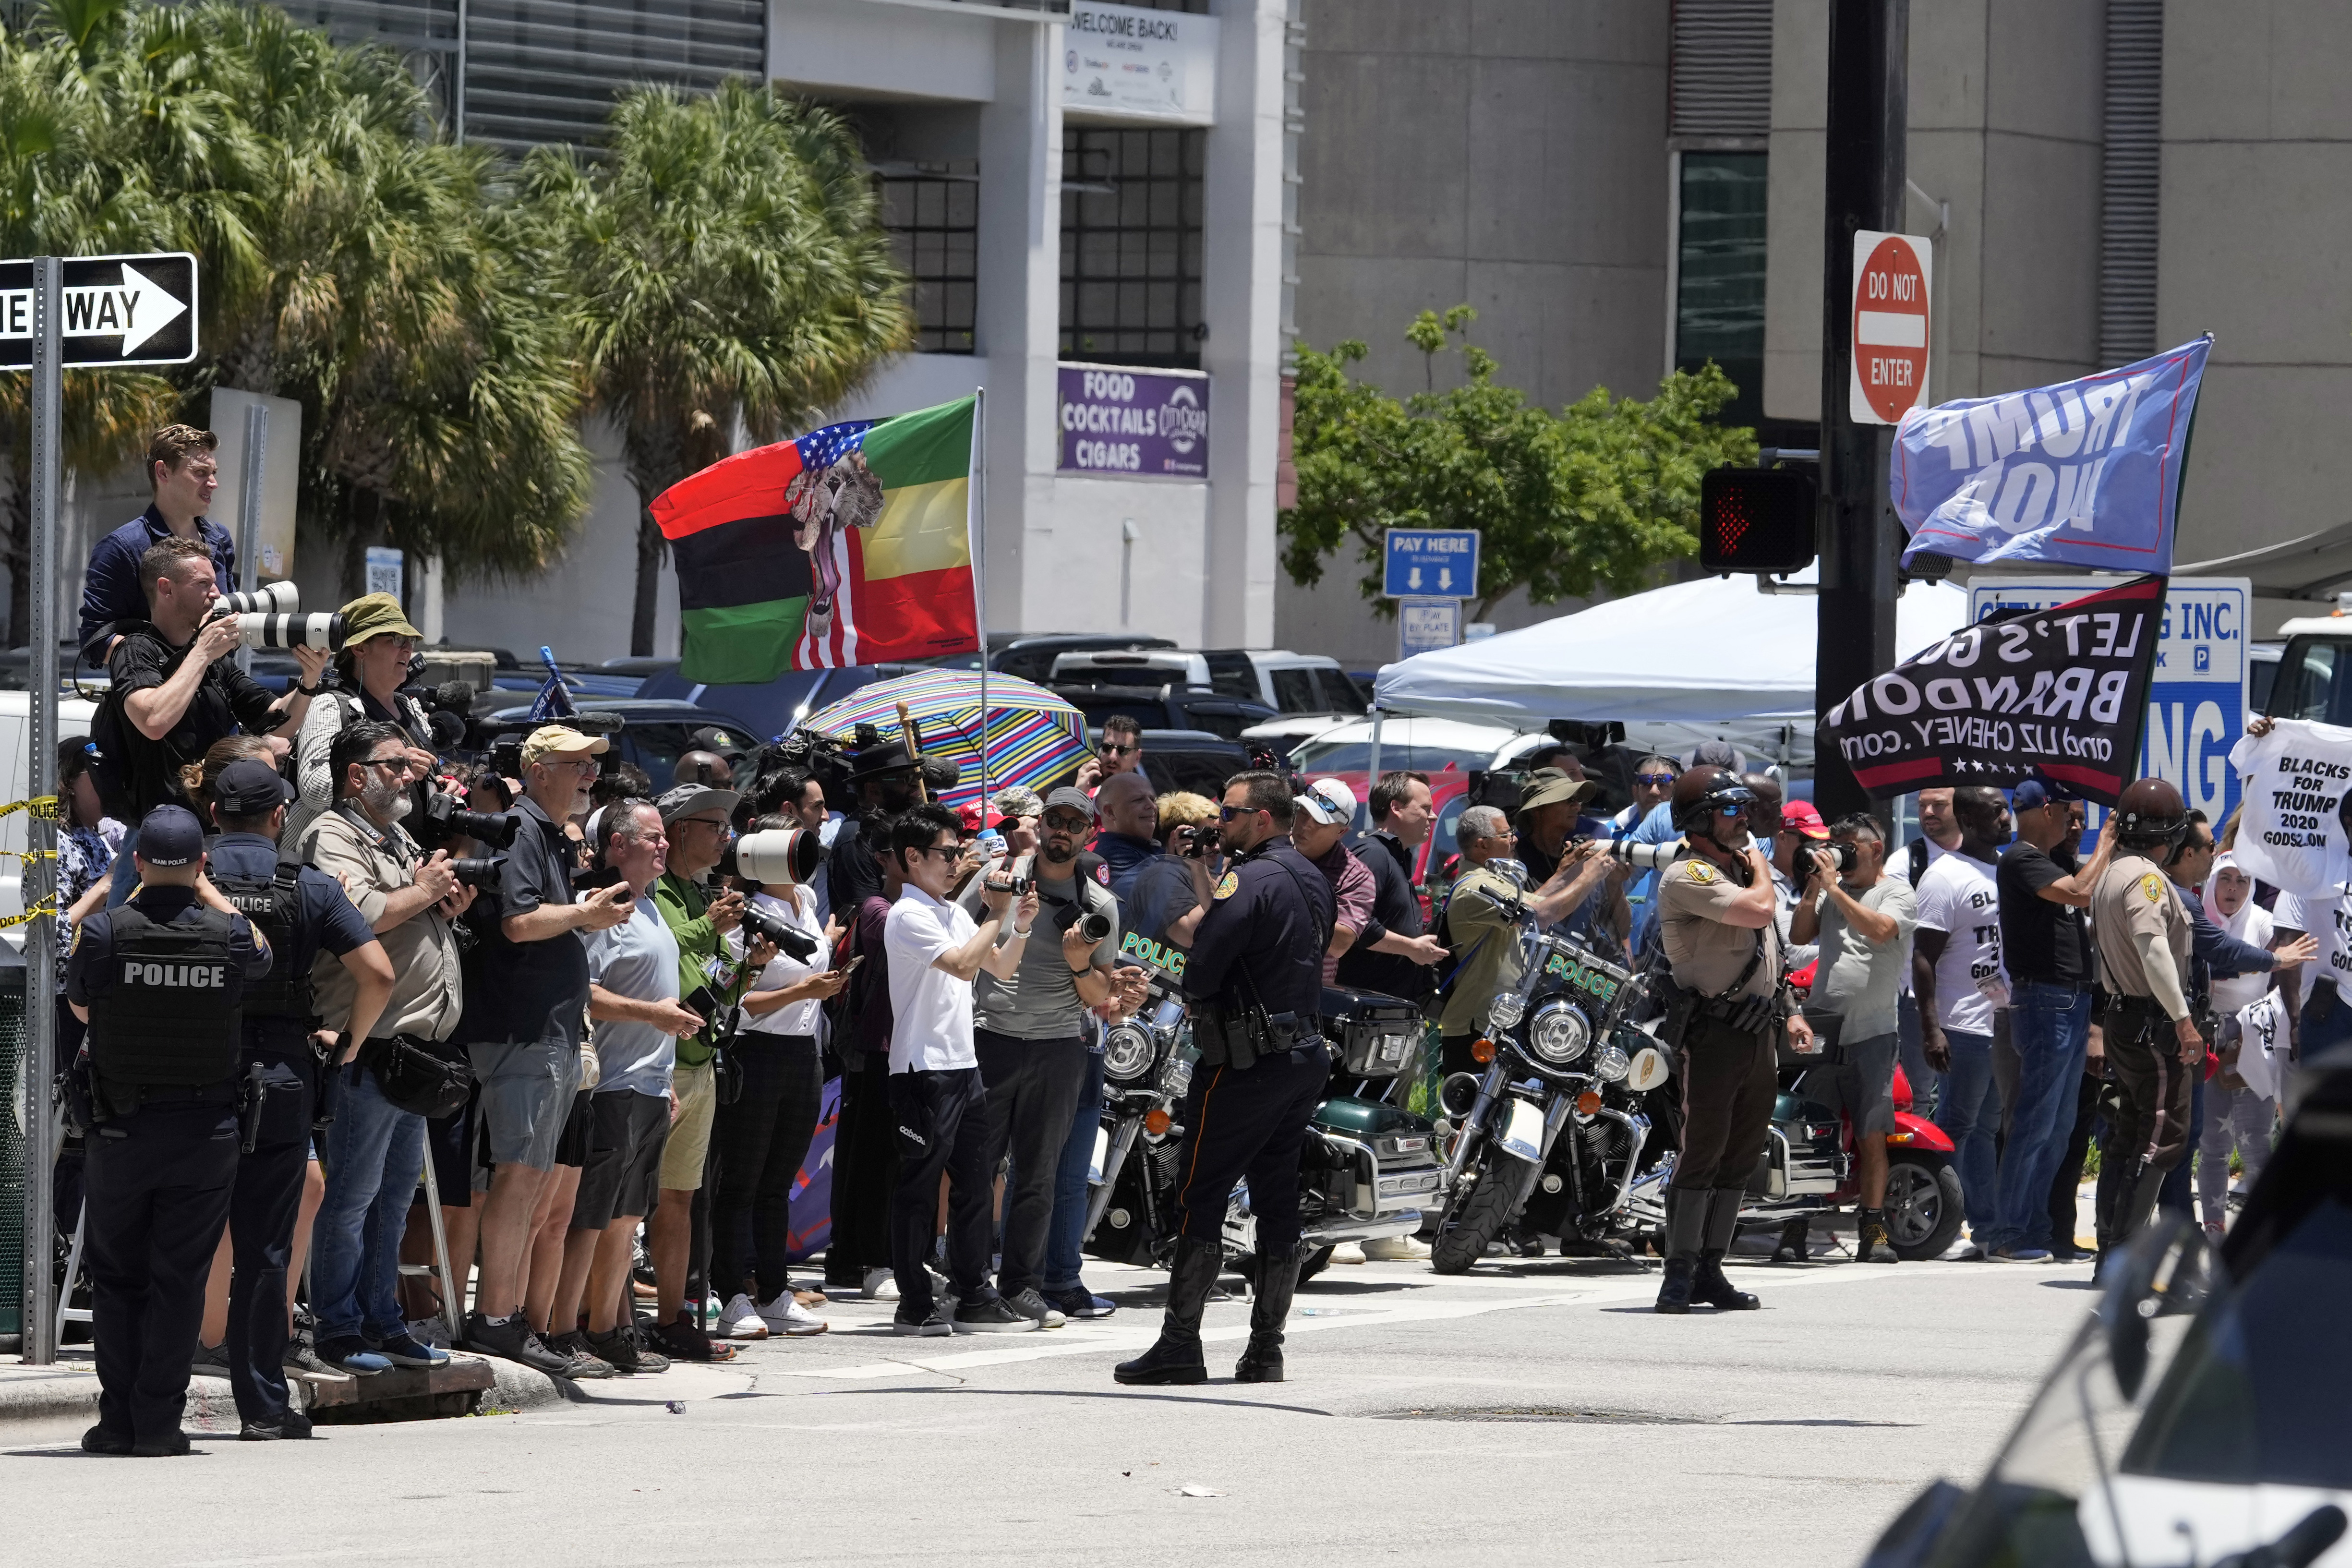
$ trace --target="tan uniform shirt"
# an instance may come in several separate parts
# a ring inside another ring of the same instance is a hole
[[[1676,860],[1661,874],[1657,892],[1664,949],[1677,984],[1712,998],[1738,981],[1763,942],[1763,956],[1735,996],[1771,996],[1778,986],[1783,952],[1778,930],[1769,921],[1759,929],[1725,924],[1722,911],[1747,893],[1747,887],[1709,860],[1693,852]]]
[[[2113,858],[2093,895],[2090,908],[2095,942],[2109,988],[2126,994],[2147,998],[2156,994],[2147,978],[2135,936],[2142,931],[2156,935],[2172,954],[2182,994],[2186,994],[2193,930],[2177,889],[2154,862],[2137,854],[2119,854]]]
[[[435,905],[377,934],[394,972],[394,989],[371,1037],[384,1038],[398,1035],[436,1041],[449,1037],[463,1009],[458,949],[449,923]],[[390,891],[414,885],[413,865],[424,858],[420,849],[397,825],[383,833],[407,856],[407,862],[370,838],[336,811],[330,810],[313,822],[299,849],[304,861],[336,879],[371,927],[383,914]],[[340,962],[323,954],[313,971],[312,984],[323,1021],[335,1027],[349,1017],[357,982]]]

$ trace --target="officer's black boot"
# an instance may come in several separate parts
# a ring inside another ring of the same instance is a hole
[[[1745,1195],[1743,1188],[1717,1188],[1705,1195],[1706,1200],[1704,1242],[1693,1279],[1690,1297],[1723,1310],[1756,1310],[1760,1307],[1759,1298],[1734,1288],[1721,1270],[1721,1260],[1736,1234],[1738,1213]]]
[[[1707,1194],[1702,1192],[1689,1192],[1669,1185],[1665,1196],[1665,1268],[1654,1310],[1660,1313],[1687,1314],[1692,1298],[1694,1279],[1702,1240]]]
[[[1857,1240],[1855,1257],[1857,1262],[1889,1264],[1899,1261],[1893,1245],[1884,1209],[1863,1208],[1857,1214]]]
[[[1158,1341],[1140,1356],[1116,1365],[1114,1379],[1125,1384],[1192,1384],[1206,1382],[1207,1374],[1199,1332],[1205,1303],[1223,1264],[1222,1245],[1179,1237],[1172,1259],[1169,1299]]]
[[[1256,1257],[1253,1282],[1250,1339],[1235,1367],[1235,1381],[1244,1383],[1276,1383],[1284,1381],[1284,1325],[1294,1297],[1300,1260],[1300,1247],[1296,1244],[1280,1254],[1262,1252]]]

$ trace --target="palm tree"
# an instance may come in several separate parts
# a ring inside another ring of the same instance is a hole
[[[838,117],[751,83],[730,80],[710,97],[688,99],[667,86],[638,89],[616,106],[605,155],[593,158],[543,149],[528,162],[521,179],[556,274],[566,280],[572,334],[592,390],[593,407],[620,429],[625,467],[640,501],[632,652],[650,654],[663,541],[649,507],[664,489],[726,454],[729,430],[738,417],[757,439],[775,439],[853,390],[884,356],[908,346],[912,330],[905,287],[878,222],[878,201],[856,138]]]

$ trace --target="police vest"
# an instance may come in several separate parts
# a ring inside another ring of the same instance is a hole
[[[202,1087],[224,1083],[234,1077],[241,1058],[242,963],[234,949],[231,918],[215,910],[203,910],[194,922],[162,923],[127,904],[110,911],[113,942],[111,980],[90,1002],[88,1041],[92,1065],[109,1084],[129,1087]]]
[[[274,965],[267,977],[244,984],[242,1006],[245,1018],[293,1018],[308,1027],[314,1016],[310,966],[304,964],[296,972],[297,934],[303,918],[299,862],[281,859],[270,879],[226,876],[215,866],[208,873],[219,891],[263,936],[271,949]]]

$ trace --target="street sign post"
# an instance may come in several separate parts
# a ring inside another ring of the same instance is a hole
[[[58,685],[56,562],[59,498],[62,370],[184,363],[195,359],[198,342],[197,267],[185,252],[85,258],[0,260],[0,370],[29,370],[28,795],[34,800],[55,796]],[[22,1360],[34,1365],[55,1363],[58,1322],[51,1271],[54,1248],[53,1177],[57,1127],[47,1099],[56,1068],[55,1013],[47,1000],[56,994],[55,889],[56,813],[27,811],[27,854],[21,883],[26,913],[25,1068],[16,1115],[25,1135]]]
[[[196,356],[198,300],[196,258],[184,252],[62,258],[60,319],[62,368],[98,368],[186,363]],[[0,260],[0,369],[24,369],[34,363],[36,260]]]
[[[1422,652],[1454,647],[1461,640],[1459,636],[1461,603],[1460,599],[1402,599],[1397,605],[1400,634],[1400,658],[1406,658]]]
[[[1395,598],[1437,597],[1461,599],[1475,597],[1478,565],[1479,532],[1475,530],[1433,530],[1391,528],[1385,530],[1384,596]]]
[[[2203,810],[2217,828],[2239,805],[2241,783],[2226,760],[2243,731],[2247,717],[2251,583],[2245,578],[2174,578],[2168,582],[2163,621],[2135,777],[2158,776],[2176,784],[2188,806]],[[2120,579],[2057,575],[2030,578],[1979,578],[1970,581],[1970,622],[2010,610],[2048,608],[2116,584]]]
[[[1930,338],[1932,244],[1927,237],[1861,230],[1853,236],[1853,345],[1849,395],[1849,416],[1858,424],[1897,425],[1906,410],[1926,403]]]

